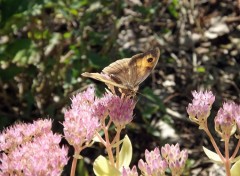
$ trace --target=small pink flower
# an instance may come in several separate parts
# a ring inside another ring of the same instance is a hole
[[[118,96],[110,93],[106,95],[105,95],[108,99],[108,107],[109,115],[115,125],[115,126],[119,126],[123,127],[132,121],[133,117],[133,110],[135,107],[136,103],[133,99],[127,98],[121,98]]]
[[[200,125],[201,126],[205,123],[210,113],[211,108],[214,101],[215,101],[215,97],[210,90],[209,92],[207,91],[203,92],[201,91],[199,92],[193,91],[192,94],[194,98],[191,104],[190,102],[187,108],[187,112],[189,115],[190,120],[191,120],[196,123]]]
[[[138,176],[138,174],[136,166],[132,166],[134,167],[132,169],[128,168],[123,168],[122,175],[123,176]]]
[[[99,130],[100,127],[99,118],[95,115],[100,113],[97,112],[93,113],[95,98],[94,92],[95,93],[94,89],[91,87],[85,91],[76,95],[76,96],[72,98],[72,104],[70,109],[66,111],[64,115],[65,121],[63,122],[64,130],[64,134],[66,139],[69,143],[70,145],[74,146],[75,150],[79,150],[83,145],[89,143],[93,138],[96,132]]]
[[[51,130],[51,120],[39,120],[31,124],[18,124],[11,127],[4,131],[0,136],[8,136],[8,142],[13,143],[14,137],[11,141],[7,133],[12,135],[13,138],[16,134],[18,138],[22,131],[21,143],[19,139],[11,148],[5,148],[2,153],[0,157],[0,175],[18,175],[32,176],[33,175],[61,175],[64,166],[67,164],[68,160],[67,153],[68,155],[68,149],[64,147],[60,148],[59,144],[61,140],[61,135],[53,134]],[[42,129],[41,133],[38,132]],[[26,133],[23,131],[28,131]],[[22,128],[25,127],[25,129]]]
[[[236,123],[235,122],[235,118],[238,106],[233,102],[223,103],[223,108],[220,108],[218,112],[216,117],[215,118],[215,128],[216,130],[220,135],[223,139],[228,138],[236,131],[232,131],[237,128],[235,128]]]
[[[187,150],[184,150],[180,151],[179,144],[173,145],[166,144],[165,146],[161,148],[162,157],[166,160],[170,169],[172,173],[172,175],[179,175],[183,172],[188,155]]]
[[[96,98],[93,104],[93,115],[97,117],[101,120],[103,121],[108,115],[108,98],[105,96],[101,98]]]
[[[162,176],[160,175],[165,175],[165,171],[167,168],[167,162],[161,157],[160,152],[158,148],[155,148],[154,150],[150,152],[147,149],[145,152],[145,156],[146,162],[145,162],[141,159],[139,160],[138,165],[139,169],[145,174],[143,175],[153,176],[157,175]]]

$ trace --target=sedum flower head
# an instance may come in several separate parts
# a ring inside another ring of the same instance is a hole
[[[191,120],[196,123],[200,125],[200,127],[205,123],[210,113],[210,112],[212,105],[215,100],[215,97],[210,90],[208,93],[208,91],[202,92],[203,91],[197,92],[198,91],[193,91],[192,94],[194,98],[191,104],[190,102],[187,108],[187,112],[189,116],[190,120]]]
[[[67,153],[68,153],[68,149],[64,147],[60,148],[59,144],[61,140],[61,135],[51,133],[51,120],[39,120],[31,124],[18,124],[11,127],[4,131],[1,135],[1,147],[2,153],[0,157],[1,164],[0,165],[0,175],[23,175],[28,176],[37,175],[41,176],[48,175],[61,175],[63,168],[68,162]],[[2,145],[2,141],[6,143],[6,145]],[[13,142],[17,137],[17,141],[15,143]],[[12,144],[11,148],[9,144]],[[11,136],[12,139],[8,138]]]
[[[119,126],[123,127],[127,124],[131,122],[133,118],[133,110],[136,104],[135,100],[126,97],[124,98],[120,98],[119,96],[109,93],[105,95],[106,98],[108,103],[108,107],[109,115],[115,126]]]
[[[95,100],[93,104],[93,115],[99,118],[99,120],[103,121],[108,115],[108,98],[105,96],[104,96],[100,98],[95,98]]]
[[[134,167],[132,169],[123,167],[122,176],[138,176],[138,174],[136,166],[132,166]]]
[[[233,102],[227,102],[229,103],[224,103],[222,108],[220,108],[218,112],[216,117],[215,118],[215,129],[219,134],[222,138],[223,139],[229,138],[236,130],[235,115],[236,117],[237,108],[238,106]]]
[[[95,92],[93,87],[89,87],[86,91],[83,92],[78,94],[72,98],[72,103],[71,108],[66,111],[64,115],[64,119],[65,119],[63,123],[64,129],[64,134],[66,139],[69,143],[70,145],[74,146],[75,150],[79,149],[83,146],[84,142],[85,144],[90,142],[93,138],[96,132],[99,128],[100,127],[99,118],[96,116],[97,112],[94,113],[93,106],[94,108],[95,96],[94,94]]]
[[[53,121],[49,120],[45,119],[46,120],[42,120],[34,121],[33,124],[20,123],[14,125],[9,128],[7,128],[1,133],[0,138],[0,150],[3,151],[7,151],[7,152],[12,150],[16,148],[15,147],[30,140],[35,136],[38,136],[44,134],[42,133],[47,133],[51,132],[52,122]]]
[[[145,162],[141,159],[139,160],[138,165],[139,169],[142,171],[143,175],[150,176],[160,176],[165,175],[165,171],[167,168],[167,162],[161,158],[160,152],[158,148],[155,148],[154,150],[150,152],[147,149],[145,152],[145,156],[146,162]]]
[[[172,175],[178,175],[182,174],[183,171],[185,166],[186,161],[188,157],[188,155],[187,150],[184,150],[180,151],[179,144],[173,145],[166,144],[165,146],[161,148],[162,157],[166,160],[170,169],[172,173]]]

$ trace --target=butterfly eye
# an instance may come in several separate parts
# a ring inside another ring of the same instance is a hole
[[[147,61],[149,63],[151,63],[153,60],[153,58],[148,58]]]

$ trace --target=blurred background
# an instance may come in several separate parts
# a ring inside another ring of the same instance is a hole
[[[209,162],[202,150],[202,144],[212,150],[211,144],[204,132],[199,130],[197,126],[188,120],[186,109],[192,98],[191,91],[196,90],[212,90],[216,97],[209,123],[210,131],[214,133],[213,119],[217,111],[224,101],[230,100],[240,103],[240,7],[237,0],[115,0],[20,0],[1,0],[0,7],[0,130],[17,122],[30,122],[39,118],[54,118],[54,131],[62,133],[63,110],[70,105],[70,99],[73,95],[86,89],[89,84],[95,84],[98,96],[104,93],[105,85],[100,82],[81,77],[82,72],[100,72],[104,67],[118,59],[128,57],[146,51],[157,45],[161,51],[160,59],[152,75],[140,85],[137,105],[133,122],[124,130],[123,135],[127,133],[132,141],[134,154],[132,164],[137,164],[138,160],[144,157],[145,149],[151,150],[166,143],[174,144],[178,142],[182,148],[189,149],[189,161],[184,175],[224,175],[223,169]],[[92,168],[92,163],[99,154],[104,154],[104,149],[97,144],[83,152],[84,162],[79,162],[77,175],[93,175]],[[63,175],[69,175],[69,165],[64,170]],[[217,139],[217,143],[221,146],[221,142]]]

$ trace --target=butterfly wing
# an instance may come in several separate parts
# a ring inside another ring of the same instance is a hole
[[[114,62],[108,66],[103,69],[102,71],[103,73],[108,75],[113,80],[117,83],[120,84],[129,89],[129,88],[132,89],[133,87],[131,83],[131,68],[129,67],[129,63],[131,59],[132,58],[126,58],[124,59],[118,60]]]
[[[136,86],[143,82],[149,75],[155,67],[159,59],[160,55],[160,50],[157,48],[153,49],[144,53],[142,53],[135,55],[132,57],[129,63],[129,67],[132,68],[131,71],[130,76],[131,74],[132,82],[133,86]]]
[[[103,82],[108,85],[109,84],[113,86],[120,87],[118,88],[126,89],[126,87],[122,85],[117,83],[112,80],[106,75],[105,75],[98,73],[90,73],[87,72],[80,74],[85,77],[87,77],[98,80],[102,82]]]

